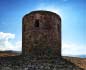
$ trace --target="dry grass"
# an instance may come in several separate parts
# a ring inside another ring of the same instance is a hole
[[[86,58],[82,58],[72,57],[62,57],[65,59],[68,61],[69,61],[75,64],[75,65],[80,67],[81,68],[85,69],[86,70]]]
[[[12,56],[16,56],[16,54],[12,53],[0,53],[0,57],[5,57]]]

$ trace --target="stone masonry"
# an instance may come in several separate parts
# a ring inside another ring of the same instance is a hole
[[[24,54],[26,55],[30,55],[34,57],[44,57],[42,58],[51,57],[51,58],[55,57],[53,58],[57,57],[61,57],[61,18],[55,13],[54,13],[47,11],[36,11],[32,12],[24,16],[23,21],[23,31],[22,36],[23,34],[22,38],[23,44],[21,45],[23,45],[22,49]]]

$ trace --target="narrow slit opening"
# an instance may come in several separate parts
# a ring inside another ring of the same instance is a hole
[[[35,21],[35,27],[39,27],[39,20],[37,18]]]

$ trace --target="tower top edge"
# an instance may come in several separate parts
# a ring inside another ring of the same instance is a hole
[[[32,14],[41,13],[45,13],[57,16],[61,21],[61,17],[58,15],[59,14],[51,11],[41,10],[37,10],[35,11],[31,11],[31,12],[26,14],[26,15],[23,16],[23,18]]]

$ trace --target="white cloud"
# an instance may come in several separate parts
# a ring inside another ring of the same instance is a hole
[[[15,45],[14,50],[19,51],[23,50],[22,49],[22,42],[21,41],[17,41]]]
[[[11,39],[15,38],[15,34],[8,33],[0,32],[0,39],[4,39],[8,40],[10,37]]]
[[[77,44],[73,43],[63,43],[62,46],[62,55],[65,56],[80,55],[81,55],[85,54],[86,56],[86,45]]]
[[[21,51],[21,41],[17,41],[14,45],[11,41],[11,40],[8,39],[14,39],[15,38],[15,34],[9,33],[0,32],[0,50],[2,51],[6,50],[10,50]]]

